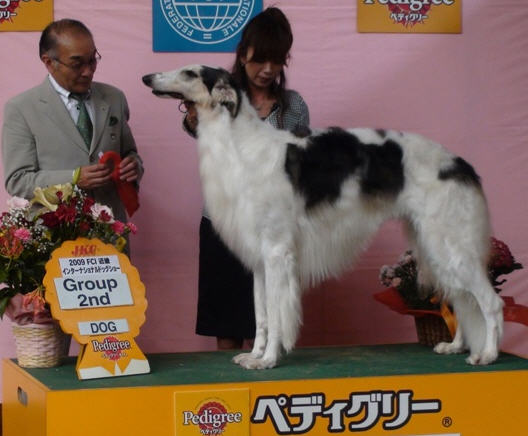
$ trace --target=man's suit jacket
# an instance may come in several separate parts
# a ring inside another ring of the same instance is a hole
[[[63,183],[71,182],[74,169],[78,167],[98,163],[99,153],[111,150],[120,154],[122,158],[132,154],[137,156],[137,148],[128,124],[129,112],[125,96],[118,88],[102,83],[92,82],[91,97],[95,111],[95,119],[93,125],[93,138],[89,151],[61,98],[46,77],[43,83],[11,99],[5,106],[2,136],[2,146],[5,186],[10,195],[32,199],[34,188]],[[97,202],[110,206],[118,220],[126,220],[125,210],[113,183],[104,187],[95,189],[90,192]]]

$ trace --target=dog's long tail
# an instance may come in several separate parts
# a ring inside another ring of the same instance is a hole
[[[302,321],[301,292],[297,262],[293,253],[289,253],[285,258],[285,265],[288,284],[286,291],[280,298],[280,320],[282,344],[285,351],[288,352],[294,348]]]

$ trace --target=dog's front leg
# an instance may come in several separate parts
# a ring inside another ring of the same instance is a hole
[[[242,353],[237,355],[233,358],[233,362],[247,368],[250,364],[249,362],[262,357],[265,351],[267,340],[267,322],[266,305],[265,292],[264,271],[259,268],[253,272],[253,285],[254,301],[256,328],[256,334],[253,347],[251,353]]]
[[[287,265],[287,251],[284,244],[278,243],[273,244],[268,242],[263,250],[264,264],[264,297],[265,301],[256,299],[254,304],[264,303],[266,307],[267,332],[266,337],[264,354],[260,357],[247,356],[240,360],[239,364],[245,368],[250,369],[266,369],[274,367],[279,359],[281,354],[282,341],[281,318],[280,311],[284,296],[288,295],[289,287],[289,279]],[[254,345],[259,346],[264,345],[264,341]]]

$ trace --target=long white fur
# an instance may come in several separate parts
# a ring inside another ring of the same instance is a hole
[[[435,351],[439,353],[459,353],[469,348],[470,354],[466,361],[471,364],[489,364],[497,358],[502,331],[502,301],[495,293],[487,277],[485,266],[488,258],[490,229],[486,201],[480,188],[451,180],[439,180],[438,172],[452,165],[453,155],[439,145],[419,135],[389,131],[386,135],[402,147],[405,185],[395,202],[379,198],[367,200],[362,196],[356,178],[350,177],[344,182],[339,199],[332,204],[321,204],[307,212],[303,198],[295,192],[285,171],[286,144],[292,143],[305,148],[306,141],[286,131],[278,130],[260,120],[244,93],[239,96],[224,77],[209,91],[200,78],[201,66],[192,65],[171,72],[154,74],[144,81],[156,91],[170,93],[196,103],[199,121],[198,134],[200,173],[204,198],[214,226],[224,241],[254,274],[256,336],[252,352],[236,355],[234,362],[251,369],[271,368],[277,364],[282,350],[289,351],[294,347],[302,319],[301,290],[328,277],[337,275],[350,266],[385,220],[395,218],[405,220],[411,244],[418,258],[419,281],[443,291],[445,298],[453,304],[459,327],[454,342],[437,344]],[[380,144],[385,140],[373,129],[350,129],[363,143]]]

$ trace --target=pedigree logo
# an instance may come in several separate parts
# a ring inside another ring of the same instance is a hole
[[[461,0],[358,0],[358,31],[363,32],[408,32],[439,33],[459,33],[461,29]]]
[[[183,411],[183,425],[193,425],[198,427],[201,435],[218,435],[223,434],[227,426],[232,423],[240,423],[242,420],[242,412],[228,412],[227,408],[221,401],[207,401],[202,405],[196,414],[191,411]]]
[[[175,393],[175,400],[177,423],[177,436],[219,435],[226,436],[247,436],[249,432],[249,389],[230,389],[219,391],[196,391]]]
[[[114,361],[118,360],[123,357],[127,357],[126,350],[130,350],[131,346],[130,341],[126,340],[120,340],[113,336],[106,336],[103,341],[93,340],[91,341],[92,347],[94,352],[102,352],[102,357],[110,360]]]
[[[0,23],[6,20],[11,20],[18,15],[16,11],[20,4],[21,0],[0,0]]]
[[[43,30],[46,25],[53,20],[53,0],[0,0],[0,31],[20,31]]]

